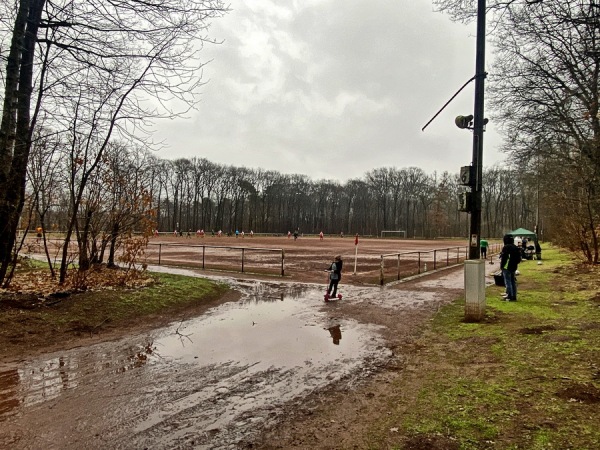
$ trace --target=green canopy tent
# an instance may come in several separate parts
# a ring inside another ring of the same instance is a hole
[[[534,242],[536,259],[541,259],[541,250],[536,233],[523,228],[518,228],[514,230],[506,233],[514,237],[521,237],[526,238]]]
[[[506,233],[512,236],[526,237],[528,239],[532,239],[537,241],[537,237],[536,233],[533,232],[523,228],[518,228],[510,232]]]

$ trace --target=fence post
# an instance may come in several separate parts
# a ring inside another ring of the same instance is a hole
[[[161,252],[162,244],[159,243],[159,248],[158,263],[159,267],[161,264]]]
[[[398,254],[397,257],[397,280],[400,280],[400,254]]]
[[[384,258],[382,254],[381,258],[380,267],[380,285],[383,286],[384,284]]]
[[[437,254],[437,250],[434,250],[433,257],[434,255],[433,268],[435,270],[436,270]]]
[[[202,268],[204,271],[205,267],[205,246],[202,246],[202,251],[203,249],[202,256]]]
[[[420,266],[421,260],[421,253],[420,251],[416,252],[418,253],[418,274],[422,273],[421,272],[421,264]]]
[[[244,250],[246,249],[242,248],[242,255],[241,268],[241,272],[244,273],[244,257],[245,253]]]
[[[449,248],[447,248],[446,251],[447,251],[446,266],[449,266]]]
[[[281,276],[283,277],[285,273],[284,267],[285,251],[283,248],[281,251]]]

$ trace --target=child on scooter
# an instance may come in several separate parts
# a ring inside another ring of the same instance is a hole
[[[330,266],[327,270],[329,273],[329,284],[325,298],[326,300],[330,298],[337,298],[337,290],[338,284],[341,279],[341,274],[343,263],[341,255],[337,255],[334,259]]]

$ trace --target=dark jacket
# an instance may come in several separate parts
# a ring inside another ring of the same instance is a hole
[[[504,236],[504,246],[501,252],[501,260],[500,265],[501,269],[512,271],[516,271],[521,260],[521,253],[518,247],[514,243],[512,236]]]
[[[330,266],[328,270],[329,271],[337,276],[337,278],[335,277],[330,278],[332,279],[341,280],[341,273],[343,265],[343,261],[339,260],[341,261],[334,261]]]

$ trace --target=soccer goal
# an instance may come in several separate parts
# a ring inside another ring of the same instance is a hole
[[[406,231],[404,230],[382,230],[381,233],[381,238],[406,238]]]

